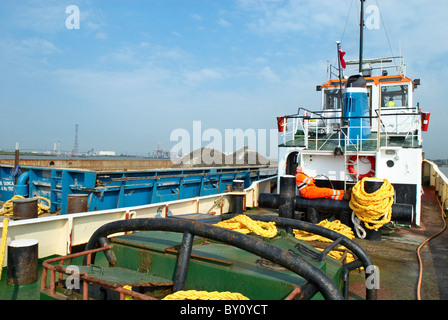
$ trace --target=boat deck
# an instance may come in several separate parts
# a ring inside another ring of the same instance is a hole
[[[373,241],[356,238],[355,240],[369,255],[374,265],[378,266],[379,272],[380,287],[378,293],[378,300],[417,300],[417,290],[420,270],[417,249],[425,240],[440,232],[444,226],[442,218],[442,209],[440,205],[434,188],[425,187],[422,199],[422,212],[421,225],[417,227],[400,225],[390,234],[383,233],[380,241]],[[421,248],[421,257],[423,264],[421,294],[421,300],[448,300],[448,273],[446,269],[446,262],[448,258],[448,232],[444,232],[434,238]],[[350,282],[349,299],[365,299],[365,277],[364,272],[351,271],[350,276]],[[249,212],[253,214],[259,212],[276,211],[273,209],[257,209]],[[329,244],[310,242],[315,247],[324,247]]]
[[[394,232],[389,235],[383,235],[381,241],[377,242],[357,239],[356,241],[366,250],[374,264],[378,266],[380,271],[380,288],[378,292],[378,300],[410,300],[417,299],[417,289],[420,270],[417,254],[417,250],[421,243],[441,231],[445,225],[442,219],[442,209],[433,188],[424,188],[425,193],[422,199],[422,218],[420,227],[400,227]],[[421,300],[448,300],[448,274],[446,270],[446,262],[448,258],[448,233],[444,232],[434,238],[421,248],[421,257],[423,265],[421,295]],[[352,272],[352,283],[351,290],[352,298],[356,298],[359,293],[363,294],[363,290],[359,291],[360,283],[364,281],[362,277],[355,277]]]
[[[434,188],[424,188],[425,194],[422,199],[422,212],[421,227],[400,226],[392,233],[388,235],[383,234],[380,241],[374,241],[355,239],[366,251],[375,265],[379,267],[380,285],[378,292],[378,300],[415,300],[417,296],[417,288],[419,277],[419,264],[417,256],[417,249],[425,240],[441,231],[444,226],[442,218],[442,212]],[[422,300],[441,300],[448,299],[448,274],[446,270],[446,262],[448,258],[448,248],[446,244],[448,240],[448,232],[443,232],[424,246],[421,251],[421,256],[423,263],[421,294]],[[32,300],[40,298],[41,268],[39,264],[39,280],[35,283],[24,286],[10,286],[6,285],[7,268],[3,268],[2,276],[0,282],[0,300]],[[350,285],[349,298],[355,300],[365,298],[365,277],[363,272],[351,271],[350,276]],[[276,212],[272,209],[259,209],[247,210],[250,214]],[[320,243],[309,243],[317,246],[328,245]],[[97,258],[101,258],[105,255],[100,254]]]
[[[378,291],[378,300],[417,300],[417,289],[420,269],[417,254],[417,249],[425,240],[441,231],[444,226],[441,209],[434,188],[424,188],[425,193],[422,199],[422,218],[420,227],[400,226],[393,232],[388,235],[383,233],[380,241],[365,240],[356,238],[354,241],[361,245],[370,257],[374,265],[378,266],[379,272],[380,287]],[[430,241],[421,250],[421,258],[423,262],[421,293],[421,300],[443,300],[448,299],[448,273],[446,269],[446,262],[448,258],[448,232],[444,232]],[[350,282],[349,299],[365,299],[365,277],[364,272],[351,271],[350,276]],[[312,246],[321,247],[328,245],[318,242],[311,242]]]

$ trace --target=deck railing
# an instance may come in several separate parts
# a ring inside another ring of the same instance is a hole
[[[342,118],[336,115],[340,112],[334,110],[330,110],[318,112],[314,112],[300,107],[298,113],[294,115],[290,115],[283,117],[283,125],[278,126],[280,127],[283,144],[290,146],[302,146],[307,149],[317,151],[324,150],[325,145],[337,144],[341,139],[346,146],[348,140],[354,140],[353,137],[347,137],[345,133],[350,127],[350,130],[357,129],[361,131],[366,128],[361,125],[363,121],[359,121],[361,126],[341,126]],[[402,143],[406,143],[407,147],[421,147],[421,114],[417,109],[397,108],[393,109],[389,108],[386,114],[367,117],[347,117],[346,120],[355,119],[369,119],[371,124],[369,127],[372,133],[371,137],[366,139],[358,138],[360,143],[354,145],[359,145],[359,151],[372,151],[372,148],[376,150],[380,147],[386,147],[390,145],[392,141],[398,141],[402,138]],[[367,147],[370,150],[362,150]]]
[[[423,160],[423,183],[430,186],[430,187],[434,187],[437,194],[442,204],[447,208],[448,194],[448,179],[446,176],[439,168],[436,164],[428,160]]]

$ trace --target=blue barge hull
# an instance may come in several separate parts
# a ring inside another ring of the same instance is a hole
[[[243,180],[245,189],[255,181],[277,175],[277,168],[255,167],[198,168],[190,169],[178,169],[135,171],[119,171],[101,172],[89,170],[65,169],[42,167],[20,167],[21,173],[17,180],[17,184],[14,184],[14,171],[11,165],[0,165],[0,201],[6,202],[15,195],[21,195],[27,197],[45,197],[51,201],[51,213],[57,212],[61,214],[67,214],[67,196],[74,194],[88,194],[88,211],[103,210],[148,204],[216,194],[226,191],[228,185],[232,185],[232,180]]]

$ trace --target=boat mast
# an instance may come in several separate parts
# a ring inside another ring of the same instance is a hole
[[[360,24],[360,38],[359,57],[359,73],[362,74],[363,68],[363,38],[364,18],[364,4],[365,0],[359,0],[361,1],[361,5]]]

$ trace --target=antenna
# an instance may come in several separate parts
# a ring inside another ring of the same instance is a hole
[[[363,37],[364,19],[364,4],[365,0],[359,0],[361,1],[361,5],[360,24],[360,39],[359,58],[359,73],[362,74],[363,68]]]
[[[78,153],[79,152],[78,141],[78,124],[76,124],[75,127],[75,138],[73,151],[73,155]]]

